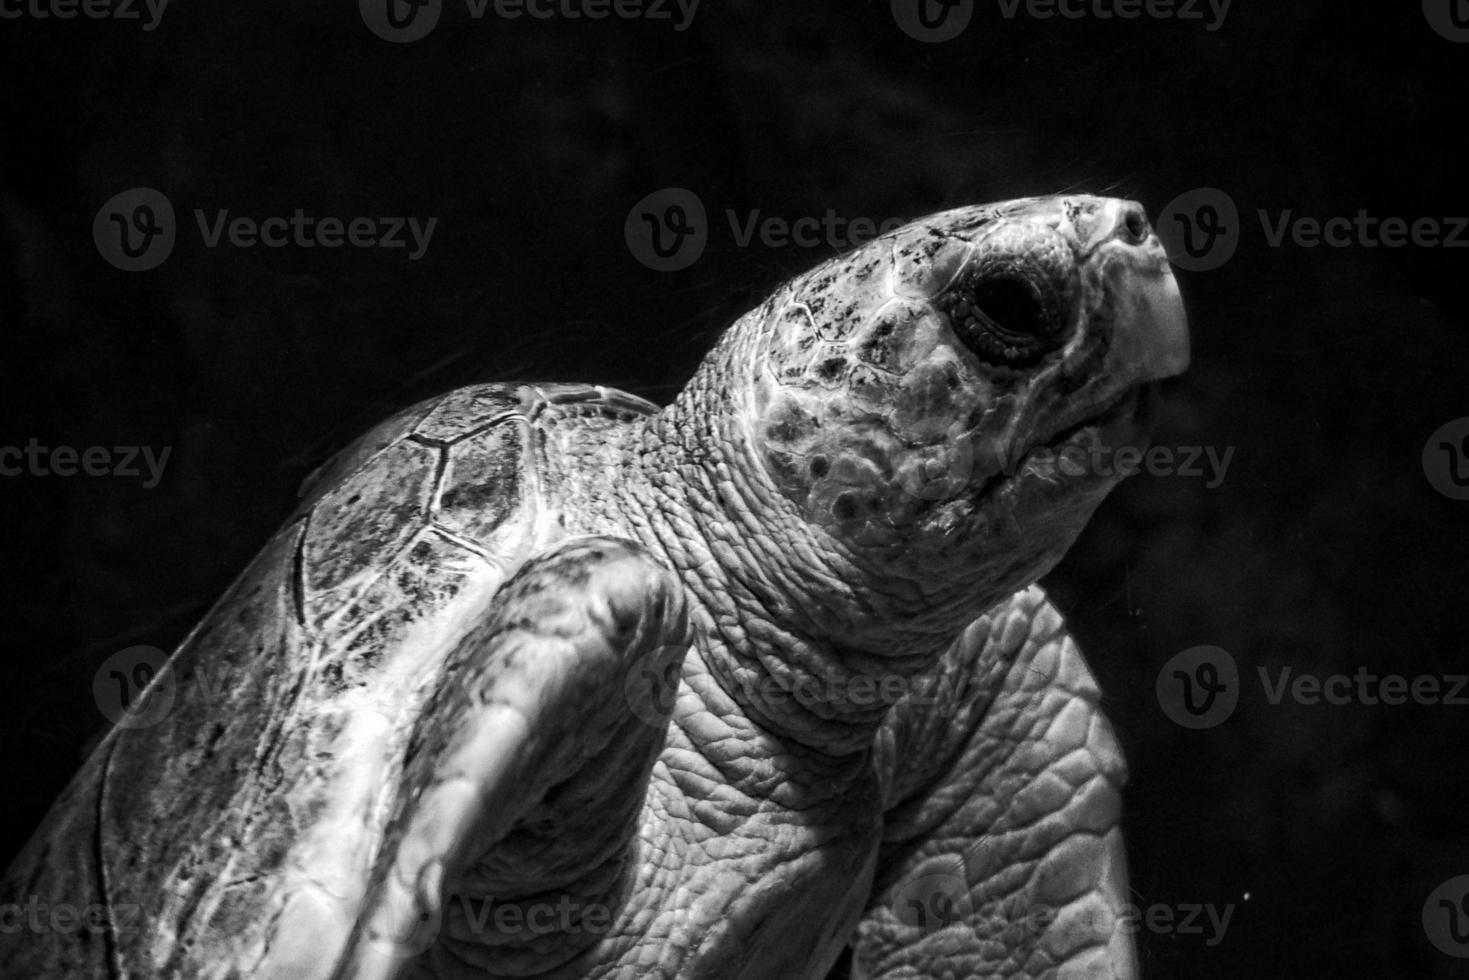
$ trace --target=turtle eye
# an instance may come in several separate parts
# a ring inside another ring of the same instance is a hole
[[[970,350],[987,363],[1014,368],[1030,366],[1056,347],[1060,338],[1060,317],[1043,301],[1037,286],[1024,278],[1003,275],[957,283],[940,301],[940,308],[948,315],[955,334]]]

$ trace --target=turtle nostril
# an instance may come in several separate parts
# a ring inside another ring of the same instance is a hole
[[[1131,244],[1142,244],[1151,233],[1151,228],[1143,210],[1139,205],[1129,204],[1125,208],[1121,230],[1122,237]]]

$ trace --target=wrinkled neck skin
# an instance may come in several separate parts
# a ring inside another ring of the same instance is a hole
[[[728,331],[672,406],[640,422],[628,433],[626,473],[617,482],[618,506],[647,527],[692,594],[708,638],[706,672],[747,718],[820,767],[825,763],[848,770],[861,762],[903,681],[931,669],[965,624],[1025,583],[989,579],[970,566],[958,548],[944,567],[914,567],[898,549],[883,557],[856,554],[821,528],[808,523],[778,490],[750,446],[749,408],[739,400],[751,390],[767,310],[762,306]]]

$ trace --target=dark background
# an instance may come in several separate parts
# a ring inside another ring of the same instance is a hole
[[[990,0],[956,40],[923,44],[900,31],[887,3],[704,1],[685,32],[669,21],[471,20],[457,0],[426,39],[393,45],[371,34],[351,4],[172,2],[154,31],[116,20],[0,20],[0,247],[5,254],[0,296],[0,445],[173,447],[161,484],[116,477],[0,477],[1,794],[8,819],[0,861],[20,846],[104,722],[92,697],[92,675],[109,655],[138,643],[171,649],[289,512],[300,480],[337,447],[396,407],[473,380],[531,377],[602,381],[666,402],[721,328],[787,277],[834,250],[736,244],[723,215],[911,217],[952,205],[1073,189],[1135,197],[1153,213],[1199,186],[1225,190],[1242,214],[1237,254],[1217,270],[1178,274],[1190,309],[1195,366],[1169,393],[1156,443],[1236,449],[1225,481],[1139,475],[1116,492],[1049,583],[1087,650],[1129,754],[1128,842],[1136,904],[1237,906],[1224,938],[1145,931],[1138,938],[1147,977],[1464,977],[1469,963],[1433,949],[1419,920],[1430,891],[1469,868],[1465,706],[1270,705],[1254,672],[1466,673],[1466,507],[1431,488],[1419,459],[1431,432],[1469,412],[1464,250],[1269,247],[1255,214],[1439,217],[1467,214],[1462,143],[1469,46],[1435,34],[1417,3],[1374,5],[1370,16],[1327,0],[1235,4],[1217,31],[1205,21],[1005,18]],[[437,216],[439,225],[422,260],[387,249],[205,249],[192,223],[194,207],[246,215]],[[128,274],[105,264],[92,242],[92,218],[112,195],[137,185],[160,189],[180,213],[178,246],[158,269]],[[1234,716],[1211,730],[1184,730],[1162,713],[1153,683],[1168,658],[1199,643],[1228,649],[1247,681]],[[712,217],[708,250],[684,272],[652,272],[629,253],[622,226],[635,201],[668,185],[693,189]]]

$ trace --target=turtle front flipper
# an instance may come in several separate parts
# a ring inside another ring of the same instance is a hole
[[[1038,587],[1031,587],[973,623],[946,653],[940,670],[896,708],[882,742],[892,782],[879,879],[856,938],[853,976],[867,980],[947,976],[999,978],[1089,977],[1131,980],[1138,975],[1132,936],[1123,916],[1127,895],[1127,873],[1120,828],[1120,791],[1127,774],[1120,750],[1100,707],[1100,692],[1059,614]]]
[[[652,765],[661,748],[680,666],[691,642],[682,586],[637,545],[611,538],[582,538],[531,561],[501,589],[491,618],[464,638],[445,661],[435,691],[418,716],[369,887],[335,975],[365,980],[416,975],[454,976],[472,966],[479,976],[544,972],[568,961],[605,934],[624,876]],[[307,917],[286,916],[270,945],[280,954],[256,976],[285,976],[322,946]]]

